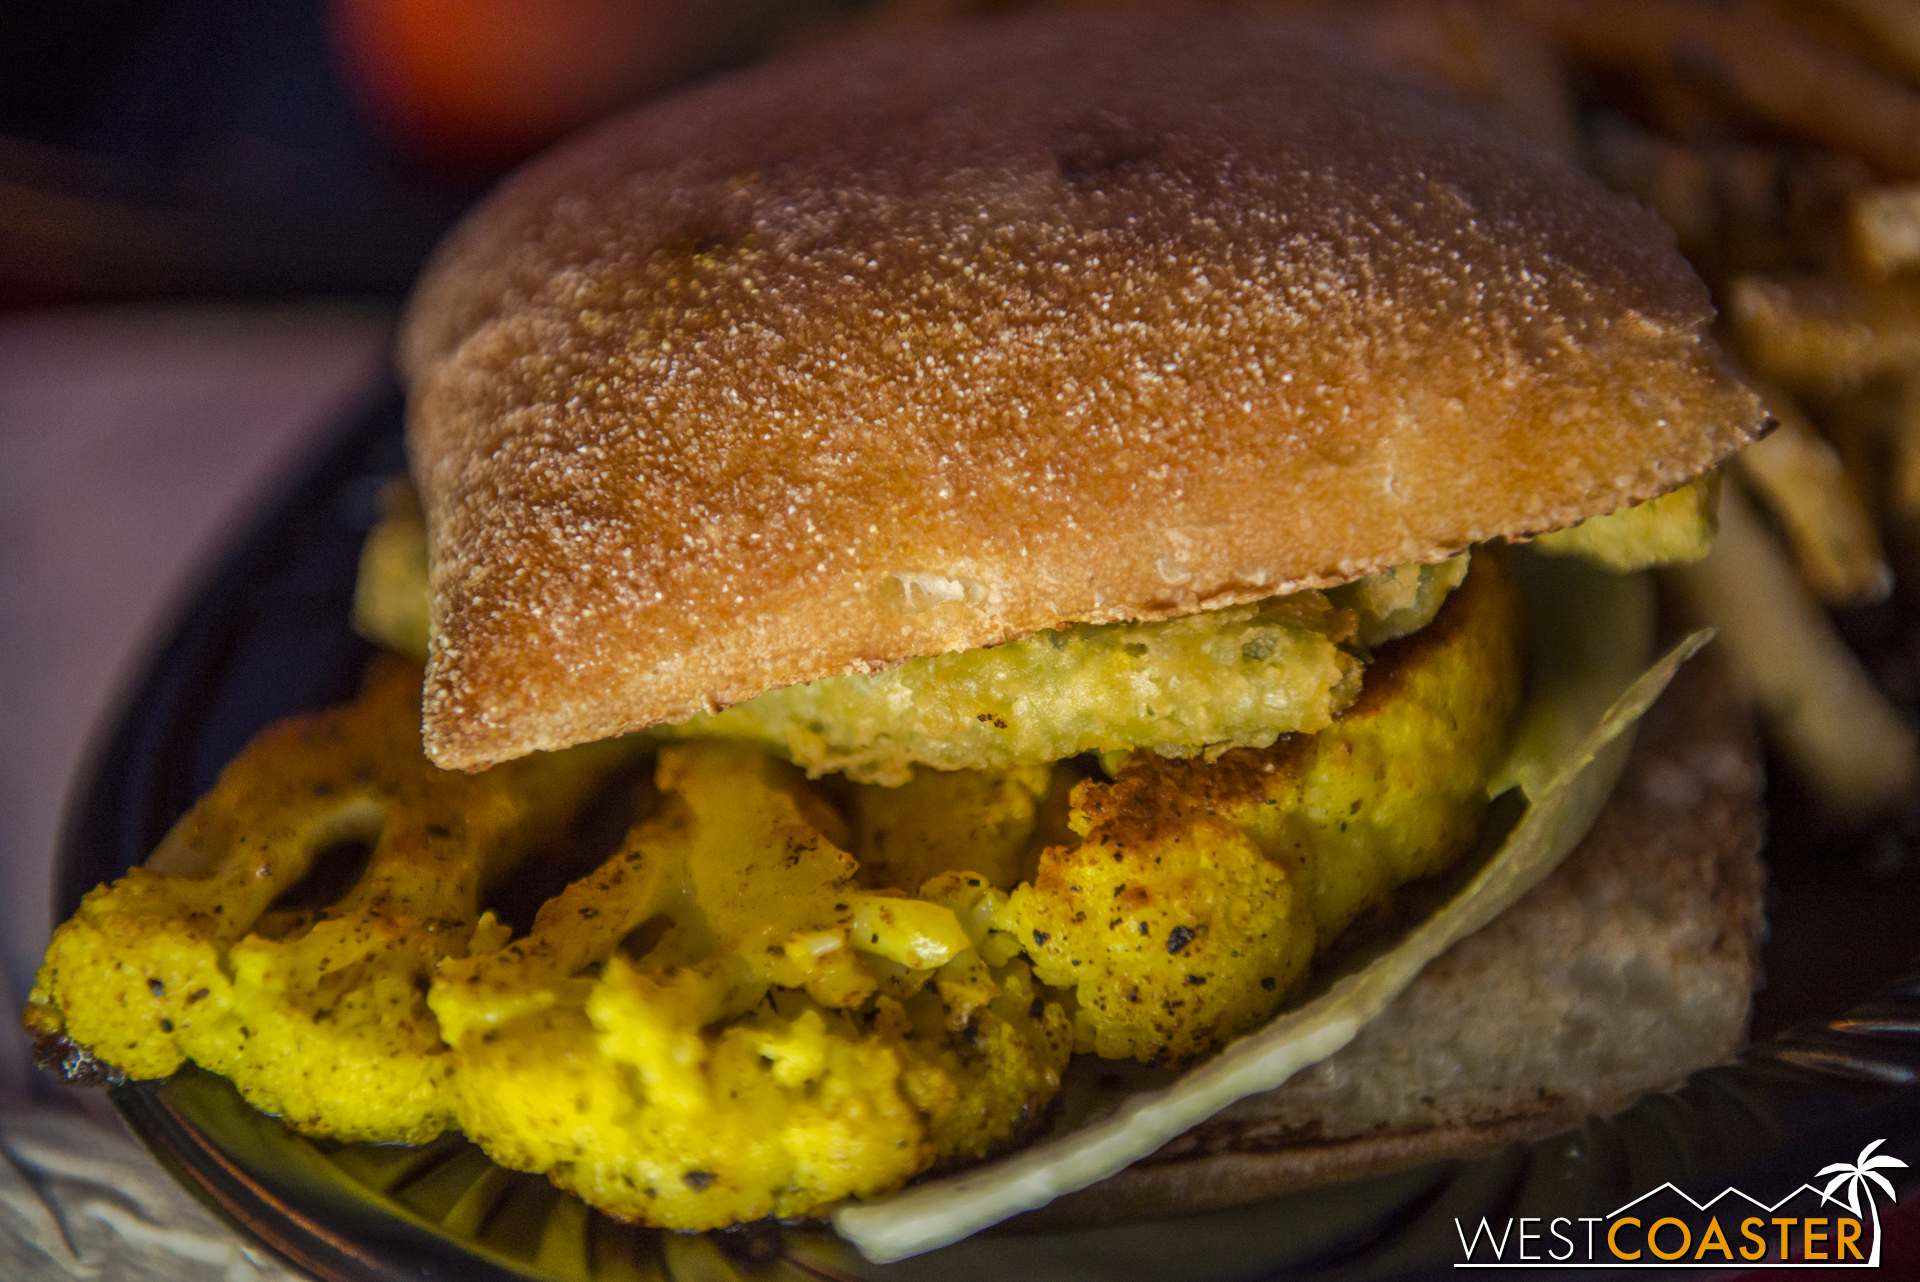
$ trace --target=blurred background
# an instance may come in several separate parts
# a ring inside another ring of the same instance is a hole
[[[499,172],[575,126],[662,88],[808,36],[854,7],[850,0],[308,0],[265,6],[230,0],[104,0],[90,5],[9,5],[0,14],[0,305],[12,307],[141,297],[317,295],[398,299],[440,232]]]

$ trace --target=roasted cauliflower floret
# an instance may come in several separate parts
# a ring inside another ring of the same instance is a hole
[[[994,904],[990,923],[1029,955],[1041,982],[1076,990],[1076,1047],[1108,1057],[1179,1061],[1203,1054],[1266,1020],[1306,979],[1312,958],[1357,916],[1406,882],[1441,870],[1472,846],[1487,805],[1486,786],[1504,749],[1520,695],[1522,625],[1515,588],[1500,557],[1485,554],[1431,626],[1378,655],[1358,703],[1318,735],[1289,737],[1267,749],[1231,751],[1210,764],[1136,753],[1111,783],[1083,782],[1072,795],[1079,845],[1048,848],[1035,879]]]
[[[1045,837],[1054,767],[1047,765],[1000,772],[916,770],[907,782],[899,787],[856,786],[850,790],[855,846],[863,881],[870,885],[915,889],[943,871],[966,869],[1004,890],[1029,877],[1038,852],[1036,837]]]
[[[795,769],[746,745],[706,742],[662,749],[656,781],[665,802],[603,866],[543,906],[529,937],[443,964],[429,999],[453,1052],[455,1109],[463,1131],[501,1164],[541,1172],[616,1216],[690,1230],[765,1217],[813,1214],[842,1199],[888,1191],[943,1158],[979,1155],[1015,1134],[1057,1090],[1072,1038],[1061,1006],[1042,1000],[1019,962],[996,971],[978,959],[972,935],[947,905],[861,888],[838,820]]]
[[[705,742],[663,748],[655,781],[665,800],[660,812],[634,827],[613,857],[542,906],[528,937],[442,965],[429,999],[448,1044],[459,1047],[472,1031],[486,1031],[548,1006],[584,997],[582,973],[603,963],[633,934],[647,938],[644,958],[656,968],[701,966],[729,980],[728,997],[703,1023],[741,1014],[755,1006],[772,985],[806,990],[825,1007],[859,1006],[877,990],[877,980],[856,954],[872,954],[909,971],[930,972],[970,944],[949,910],[897,894],[876,894],[855,883],[856,861],[841,848],[845,826],[793,768],[745,745]]]
[[[1076,990],[1076,1047],[1110,1058],[1187,1059],[1214,1048],[1265,1018],[1305,977],[1317,943],[1311,915],[1311,881],[1301,865],[1267,858],[1255,842],[1227,819],[1155,807],[1163,819],[1135,825],[1124,818],[1093,826],[1081,846],[1047,851],[1037,881],[1016,888],[997,922],[1022,943],[1044,982]],[[1083,784],[1082,814],[1098,815],[1105,785]]]
[[[187,1058],[232,1080],[249,1102],[311,1134],[358,1140],[424,1142],[445,1127],[446,1056],[423,994],[438,959],[466,950],[484,881],[565,824],[586,793],[632,750],[617,744],[531,758],[476,776],[438,772],[423,758],[418,733],[419,667],[395,662],[378,668],[358,702],[318,715],[293,718],[265,731],[223,771],[215,787],[173,827],[146,866],[88,894],[76,916],[56,932],[30,998],[26,1024],[43,1039],[68,1039],[129,1078],[165,1077]],[[270,912],[275,900],[307,874],[317,855],[344,842],[372,847],[359,882],[331,907]]]
[[[764,1007],[711,1030],[678,1021],[627,986],[634,973],[626,962],[614,961],[595,995],[592,1017],[579,1005],[555,1006],[462,1045],[456,1088],[462,1127],[495,1161],[512,1168],[546,1172],[553,1181],[614,1216],[659,1225],[698,1230],[771,1215],[804,1216],[849,1196],[874,1195],[898,1186],[932,1162],[925,1122],[906,1090],[903,1059],[883,1035],[863,1032],[847,1014],[811,1005],[789,1017]],[[608,1041],[620,1043],[628,1058],[609,1053]]]
[[[922,886],[920,897],[951,909],[975,945],[940,969],[930,989],[913,996],[902,1006],[919,1034],[909,1044],[918,1059],[932,1062],[956,1089],[942,1107],[929,1107],[936,1155],[941,1161],[978,1160],[1018,1139],[1040,1120],[1039,1109],[1052,1098],[1073,1048],[1073,1029],[1056,993],[1035,983],[1029,964],[992,924],[993,910],[1005,896],[980,877],[960,869],[938,875]]]

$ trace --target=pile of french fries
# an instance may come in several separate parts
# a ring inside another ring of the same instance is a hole
[[[1426,11],[1436,31],[1496,33],[1480,41],[1481,81],[1500,80],[1498,92],[1453,80],[1495,108],[1572,127],[1575,154],[1606,182],[1639,198],[1666,218],[1717,298],[1724,341],[1779,426],[1738,458],[1723,496],[1720,539],[1706,561],[1667,574],[1683,607],[1719,629],[1723,651],[1755,704],[1778,751],[1829,811],[1862,819],[1910,806],[1920,777],[1920,746],[1910,719],[1915,655],[1874,677],[1836,629],[1833,613],[1885,601],[1896,588],[1896,569],[1920,580],[1920,0],[1439,0],[1381,5],[1381,11]],[[1564,79],[1514,103],[1514,86],[1539,85],[1542,56]]]
[[[1662,214],[1717,298],[1724,346],[1739,360],[1779,426],[1733,465],[1715,551],[1701,564],[1669,572],[1669,586],[1686,611],[1718,628],[1723,650],[1779,752],[1824,807],[1838,816],[1870,820],[1912,805],[1920,778],[1920,744],[1910,719],[1920,679],[1920,646],[1876,680],[1835,627],[1833,613],[1886,601],[1901,569],[1920,587],[1920,0],[1243,0],[1244,7],[1307,13],[1338,26],[1410,76],[1470,97]],[[876,0],[852,21],[875,25],[1044,5],[1089,8],[1132,0]]]

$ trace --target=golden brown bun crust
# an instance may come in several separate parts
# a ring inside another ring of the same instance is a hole
[[[1551,529],[1672,489],[1748,441],[1762,416],[1706,340],[1709,298],[1653,215],[1498,126],[1382,75],[1336,38],[1273,18],[1202,9],[1170,13],[1052,14],[902,32],[802,54],[717,80],[605,125],[516,175],[444,245],[417,292],[402,340],[413,456],[433,531],[433,644],[425,737],[436,762],[466,768],[667,721],[785,684],[987,643],[1071,621],[1166,616],[1441,556],[1478,541]]]
[[[1745,1041],[1751,994],[1759,976],[1763,897],[1761,765],[1750,719],[1711,650],[1687,665],[1643,721],[1626,771],[1595,826],[1565,864],[1508,912],[1431,964],[1394,1005],[1341,1052],[1275,1091],[1243,1100],[1119,1175],[1026,1217],[1033,1227],[1110,1221],[1234,1203],[1433,1160],[1485,1153],[1513,1139],[1537,1139],[1625,1106],[1642,1093],[1676,1085],[1690,1070],[1729,1059]]]

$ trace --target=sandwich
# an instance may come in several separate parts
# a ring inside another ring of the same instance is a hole
[[[882,34],[792,55],[684,92],[593,130],[511,177],[437,252],[411,302],[400,345],[417,514],[400,507],[370,546],[360,610],[372,629],[425,662],[379,664],[358,703],[269,729],[129,878],[94,892],[52,944],[26,1019],[52,1061],[155,1077],[193,1059],[308,1134],[416,1143],[456,1125],[502,1165],[540,1172],[615,1217],[681,1230],[826,1215],[876,1258],[910,1253],[1112,1174],[1243,1095],[1253,1099],[1159,1156],[1194,1202],[1220,1199],[1237,1128],[1409,1158],[1394,1118],[1340,1104],[1317,1131],[1267,1093],[1416,989],[1422,967],[1545,879],[1599,813],[1638,717],[1691,647],[1654,662],[1645,566],[1701,556],[1711,536],[1716,467],[1765,429],[1761,411],[1710,342],[1708,297],[1655,217],[1497,124],[1397,80],[1334,35],[1278,18],[1190,11],[1036,16]],[[1689,1019],[1715,1030],[1605,1080],[1614,1094],[1665,1084],[1737,1041],[1752,980],[1752,788],[1728,801],[1737,851],[1709,860],[1729,942]],[[505,895],[610,792],[621,799],[617,835],[531,912]],[[343,844],[365,865],[325,903],[294,893]],[[1680,956],[1601,928],[1614,971]],[[1570,1000],[1538,1045],[1566,1049],[1588,1008]],[[1514,1085],[1508,1115],[1539,1123],[1545,1089]],[[1525,904],[1588,911],[1542,884]]]

